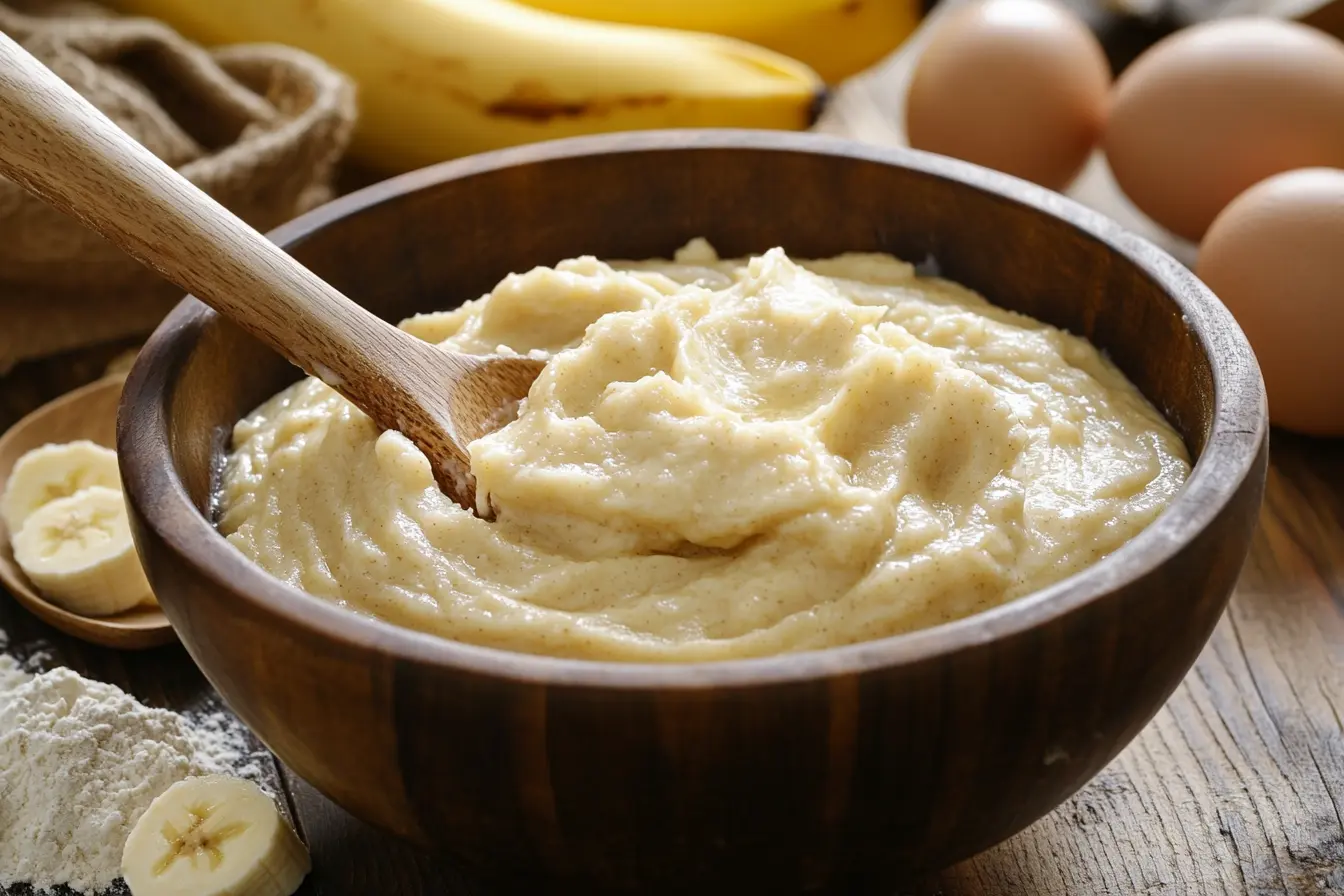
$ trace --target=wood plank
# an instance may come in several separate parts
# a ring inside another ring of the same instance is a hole
[[[1344,445],[1275,434],[1268,495],[1253,550],[1231,606],[1195,669],[1138,739],[1080,793],[1018,837],[910,889],[910,896],[1152,894],[1344,893],[1344,515]],[[303,782],[272,767],[274,786],[283,786],[314,856],[314,871],[299,893],[311,896],[438,894],[484,896],[485,891],[454,869],[359,823]],[[40,657],[42,665],[62,664],[126,688],[146,702],[183,710],[214,708],[218,700],[178,646],[132,656],[91,648],[61,637],[6,599],[0,599],[0,621],[20,658]],[[877,143],[901,144],[900,108],[910,53],[839,92],[821,129]],[[45,399],[95,377],[121,345],[25,365],[0,381],[0,429]],[[1071,192],[1190,260],[1194,248],[1170,239],[1119,197],[1100,160],[1095,160]],[[30,896],[27,888],[0,889],[4,896]]]
[[[312,851],[313,871],[295,896],[354,896],[358,894],[378,894],[388,896],[399,894],[434,894],[438,896],[486,896],[485,892],[447,862],[439,861],[414,848],[369,827],[329,801],[296,775],[285,769],[295,810],[301,820],[302,832]]]
[[[1018,837],[945,873],[925,891],[949,896],[1017,892],[1049,896],[1084,893],[1241,894],[1344,892],[1344,677],[1344,547],[1339,448],[1278,435],[1268,497],[1251,555],[1231,606],[1192,673],[1136,741],[1077,796]]]

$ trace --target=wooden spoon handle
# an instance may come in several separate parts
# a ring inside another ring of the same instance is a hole
[[[0,172],[88,225],[122,249],[228,317],[309,373],[321,377],[375,417],[362,399],[374,397],[373,387],[407,386],[376,359],[400,358],[404,366],[424,345],[353,303],[157,158],[6,35],[0,33]]]

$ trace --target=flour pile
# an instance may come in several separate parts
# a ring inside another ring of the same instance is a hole
[[[178,713],[146,706],[114,686],[87,679],[65,667],[30,675],[11,657],[0,655],[0,887],[27,881],[38,891],[63,884],[82,894],[105,890],[119,878],[122,849],[130,830],[155,797],[187,775],[257,771],[242,766],[250,761],[246,739],[236,724],[223,715],[203,717],[197,725]]]

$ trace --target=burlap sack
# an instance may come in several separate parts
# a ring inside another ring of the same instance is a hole
[[[335,166],[347,146],[355,112],[353,87],[347,78],[308,54],[278,45],[240,45],[208,51],[190,43],[165,26],[151,20],[116,17],[94,5],[76,0],[0,0],[0,28],[60,75],[113,120],[201,188],[259,230],[267,230],[329,199]],[[89,230],[0,177],[0,373],[20,360],[148,332],[181,296],[181,290],[150,273]]]

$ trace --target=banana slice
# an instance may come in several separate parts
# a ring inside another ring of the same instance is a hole
[[[122,874],[133,896],[291,896],[312,867],[307,849],[280,813],[274,801],[252,782],[224,775],[189,777],[171,786],[152,802],[133,828],[123,849]]]
[[[35,586],[52,602],[83,616],[104,616],[122,612],[153,597],[151,590],[135,551],[122,493],[112,487],[94,486],[45,504],[28,516],[12,541],[15,560]]]
[[[62,444],[48,444],[32,450],[21,456],[13,468],[0,505],[0,513],[11,536],[18,532],[29,515],[47,503],[93,486],[104,486],[120,490],[121,485],[115,452],[86,439]]]

